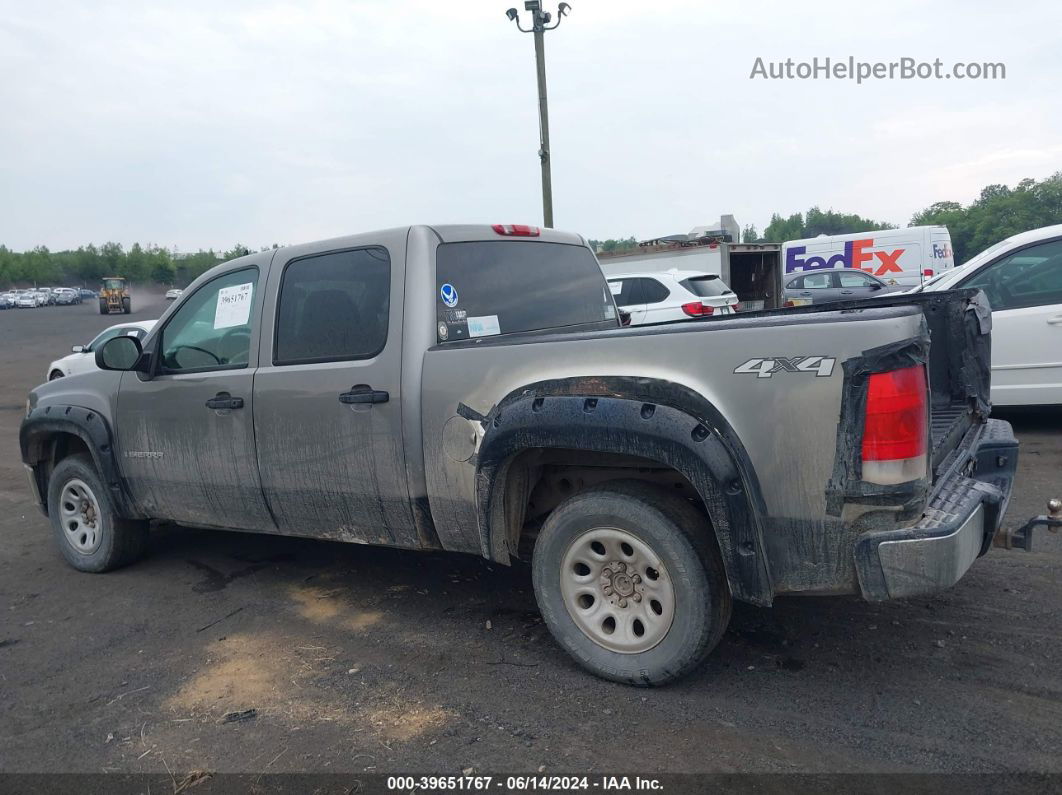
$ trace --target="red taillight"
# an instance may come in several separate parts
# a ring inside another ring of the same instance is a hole
[[[714,307],[709,305],[705,305],[699,302],[691,302],[682,305],[682,309],[684,313],[691,317],[700,317],[709,316],[714,313]]]
[[[923,277],[928,278],[933,277],[935,273],[934,269],[928,268],[923,270]]]
[[[741,310],[741,305],[740,303],[736,303],[732,305],[731,304],[731,308],[734,313],[736,313]]]
[[[927,385],[924,365],[915,366],[871,375],[869,379],[862,446],[862,461],[867,462],[893,461],[918,458],[926,454],[928,442],[927,420]]]
[[[491,226],[495,232],[500,235],[511,236],[523,236],[528,237],[539,236],[541,231],[539,227],[519,224],[511,224],[507,225],[501,224],[495,224]]]

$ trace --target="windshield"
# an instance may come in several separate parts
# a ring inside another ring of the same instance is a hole
[[[124,281],[120,279],[106,279],[103,283],[104,288],[108,290],[121,290],[124,286]]]
[[[141,340],[146,334],[145,330],[135,327],[120,327],[105,330],[90,342],[84,349],[87,353],[95,350],[104,343],[113,338],[121,335],[128,336],[133,336]]]
[[[718,275],[705,275],[703,276],[691,277],[679,282],[683,287],[698,297],[713,297],[733,293],[721,279]]]

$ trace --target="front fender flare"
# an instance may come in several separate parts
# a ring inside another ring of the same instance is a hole
[[[126,492],[115,453],[112,432],[107,420],[96,411],[84,407],[52,404],[34,409],[21,423],[19,437],[22,462],[33,469],[43,501],[42,508],[47,516],[47,490],[41,474],[40,465],[48,459],[52,452],[52,444],[58,434],[69,434],[80,438],[88,448],[98,472],[107,486],[119,515],[125,518],[144,518]]]

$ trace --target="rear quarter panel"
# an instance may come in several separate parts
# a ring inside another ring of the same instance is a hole
[[[842,396],[843,361],[869,348],[918,335],[922,314],[915,308],[900,307],[831,312],[799,316],[737,317],[703,324],[682,324],[571,336],[556,335],[509,345],[504,338],[460,347],[435,346],[425,354],[423,373],[423,422],[428,498],[443,547],[471,552],[480,551],[475,498],[475,457],[463,462],[453,460],[444,449],[444,429],[462,403],[484,415],[509,394],[529,384],[556,379],[604,376],[656,379],[682,385],[705,397],[723,415],[744,447],[758,479],[767,516],[825,521],[825,491],[833,469]],[[749,359],[822,355],[837,359],[831,375],[823,378],[812,372],[780,372],[767,377],[733,371]]]

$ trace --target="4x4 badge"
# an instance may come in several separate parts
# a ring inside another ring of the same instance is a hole
[[[813,356],[797,356],[793,357],[751,358],[740,365],[732,372],[739,374],[754,374],[759,378],[770,378],[776,373],[782,372],[803,373],[814,373],[816,377],[827,377],[831,376],[837,360],[833,357]]]

